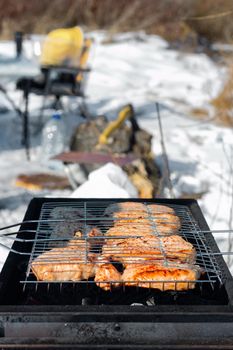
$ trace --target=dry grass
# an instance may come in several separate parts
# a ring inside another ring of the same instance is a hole
[[[181,6],[183,0],[162,0],[116,0],[58,0],[54,1],[42,0],[38,2],[25,0],[21,0],[17,2],[13,0],[2,0],[0,3],[0,14],[2,30],[2,36],[9,36],[9,28],[11,28],[11,32],[17,29],[27,32],[45,33],[49,30],[56,26],[73,25],[78,24],[85,25],[92,28],[103,28],[108,29],[113,32],[119,31],[143,29],[147,31],[154,31],[157,25],[161,26],[164,23],[170,23],[175,22],[185,14],[188,6]]]
[[[60,26],[70,26],[78,24],[91,28],[100,28],[107,29],[111,32],[122,31],[144,30],[149,33],[159,34],[171,41],[189,41],[195,45],[199,35],[203,35],[211,40],[220,39],[226,39],[231,40],[233,33],[233,13],[223,17],[211,18],[204,18],[207,16],[227,11],[233,10],[233,5],[232,0],[162,0],[69,0],[60,0],[52,1],[46,0],[34,1],[22,0],[18,1],[12,0],[0,0],[0,35],[5,38],[12,37],[12,33],[17,30],[21,30],[27,33],[46,33],[56,27]],[[201,21],[198,17],[204,17]]]
[[[10,37],[15,30],[21,30],[28,33],[30,32],[45,33],[57,26],[69,26],[78,24],[86,26],[90,28],[103,28],[112,31],[144,30],[149,33],[154,33],[159,34],[170,40],[195,40],[200,34],[211,40],[232,40],[233,34],[233,11],[233,4],[232,0],[152,0],[60,0],[52,1],[46,0],[34,1],[22,0],[18,1],[12,0],[0,0],[0,28],[2,37]],[[228,15],[220,16],[226,12]]]
[[[12,38],[12,33],[18,29],[26,33],[45,33],[57,27],[70,26],[78,24],[92,29],[97,28],[106,29],[113,33],[120,31],[125,31],[144,30],[149,33],[159,34],[169,41],[185,42],[189,45],[194,46],[198,43],[198,37],[203,36],[210,40],[226,40],[231,41],[233,36],[233,12],[223,16],[219,16],[219,14],[233,10],[233,5],[232,0],[184,0],[83,0],[60,0],[52,1],[46,0],[34,1],[22,0],[18,1],[12,0],[0,0],[0,34],[2,38]]]
[[[211,101],[212,104],[215,108],[215,119],[216,123],[229,127],[233,127],[233,66],[229,67],[228,79],[223,89],[217,97]]]
[[[190,5],[192,9],[192,14],[186,17],[185,22],[192,28],[200,35],[212,41],[218,40],[232,42],[233,32],[233,4],[232,0],[191,0]]]
[[[204,121],[211,121],[219,125],[227,127],[233,127],[233,65],[228,65],[228,77],[226,82],[222,90],[217,97],[210,101],[215,110],[214,116],[210,118],[208,110],[201,108],[193,108],[191,111],[191,115],[195,118]]]
[[[207,116],[208,118],[209,113],[206,109],[202,108],[193,108],[191,111],[192,116],[194,116],[196,118],[201,120],[206,119]]]

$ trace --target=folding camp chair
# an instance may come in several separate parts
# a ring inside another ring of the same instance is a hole
[[[42,48],[41,63],[41,74],[34,77],[29,77],[19,79],[16,84],[17,89],[22,90],[24,99],[23,123],[22,142],[25,147],[28,159],[30,159],[30,146],[29,123],[29,97],[31,93],[44,97],[42,105],[40,119],[41,119],[47,96],[55,96],[54,109],[62,108],[61,99],[62,96],[74,96],[81,97],[82,101],[82,115],[86,110],[84,100],[84,90],[87,74],[90,70],[87,66],[87,63],[92,42],[92,39],[84,39],[81,29],[78,27],[67,29],[59,29],[49,33]]]

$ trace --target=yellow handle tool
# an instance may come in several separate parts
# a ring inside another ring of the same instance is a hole
[[[113,131],[114,131],[121,126],[124,121],[129,118],[133,117],[134,114],[133,109],[131,105],[127,105],[120,111],[116,120],[109,123],[109,124],[99,137],[99,145],[107,144],[109,136],[111,135]]]

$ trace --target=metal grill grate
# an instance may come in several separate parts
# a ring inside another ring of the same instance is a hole
[[[103,243],[99,241],[102,239],[113,239],[107,235],[108,231],[118,219],[111,217],[105,215],[105,210],[109,205],[117,203],[112,201],[102,201],[64,202],[60,202],[48,202],[43,204],[29,262],[27,269],[25,280],[21,281],[25,286],[29,284],[52,283],[74,283],[73,281],[55,280],[57,281],[36,280],[32,270],[32,264],[35,259],[42,254],[49,251],[53,248],[61,248],[66,246],[68,242],[72,239],[74,245],[86,245],[85,253],[79,260],[80,263],[88,263],[88,247],[90,240],[87,235],[91,228],[96,227],[102,232],[95,238],[93,238],[91,250],[100,254]],[[213,289],[215,283],[223,284],[223,278],[222,273],[215,258],[214,253],[208,245],[208,241],[195,220],[189,208],[185,206],[173,204],[169,204],[181,221],[181,227],[178,234],[186,241],[191,243],[195,247],[196,253],[196,263],[205,272],[201,279],[186,281],[190,285],[194,283],[209,283]],[[164,266],[175,267],[176,262],[167,259],[161,235],[154,224],[153,217],[148,206],[149,202],[144,202],[148,219],[151,223],[151,228],[158,242],[157,250],[161,253],[161,258]],[[77,248],[59,257],[56,255],[55,257],[60,263],[76,257]],[[134,238],[138,238],[142,236],[145,226],[143,222],[138,224]],[[72,238],[74,232],[79,230],[81,224],[83,236],[81,237]],[[176,280],[175,282],[166,280],[163,284],[174,283],[175,287],[183,281]],[[80,280],[75,283],[95,283],[93,280]],[[127,262],[133,264],[137,263],[138,255]],[[113,238],[121,240],[129,237],[123,234]],[[134,222],[134,218],[128,217],[125,221],[129,221],[131,226]],[[120,281],[114,280],[110,282],[103,280],[103,283],[109,282],[111,286]],[[112,247],[113,253],[119,255],[118,248]],[[46,264],[53,262],[50,257]],[[155,283],[152,279],[146,283]],[[135,283],[135,281],[126,281],[129,283]],[[136,281],[139,286],[142,281]]]

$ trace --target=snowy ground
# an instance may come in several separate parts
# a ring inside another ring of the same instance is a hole
[[[158,36],[147,36],[142,33],[119,34],[111,44],[103,44],[105,33],[92,33],[96,40],[91,64],[92,70],[87,86],[88,106],[94,115],[105,114],[111,119],[115,117],[119,108],[126,103],[133,103],[140,125],[153,134],[153,149],[157,163],[162,164],[162,154],[155,103],[159,101],[161,108],[161,116],[174,193],[176,197],[189,193],[191,197],[200,193],[204,193],[199,202],[208,223],[213,230],[219,229],[226,230],[232,227],[233,205],[233,180],[232,173],[233,143],[232,130],[215,126],[211,122],[213,112],[209,102],[220,91],[226,77],[225,69],[216,65],[204,54],[193,54],[170,50],[168,44]],[[32,161],[28,162],[20,143],[21,131],[21,121],[2,94],[0,98],[0,131],[1,135],[0,142],[1,151],[0,156],[1,171],[0,176],[0,226],[22,220],[26,208],[32,196],[69,196],[71,191],[56,191],[52,193],[46,191],[33,193],[15,187],[14,182],[17,174],[40,171],[44,168],[40,163],[40,134],[36,133],[38,109],[41,103],[40,97],[33,97],[30,102],[33,139]],[[38,65],[33,53],[38,41],[34,39],[34,47],[30,41],[25,43],[25,57],[20,61],[14,61],[14,47],[12,42],[0,42],[0,70],[1,84],[8,89],[9,94],[16,104],[22,106],[21,94],[15,90],[15,82],[18,76],[34,74],[38,73]],[[67,106],[74,112],[66,112],[66,119],[70,131],[81,120],[75,110],[76,100],[69,100]],[[196,107],[208,110],[210,115],[203,120],[192,119],[190,111]],[[216,237],[222,250],[227,252],[229,244],[227,233],[217,233]],[[2,249],[0,257],[0,263],[3,263],[7,252]],[[48,110],[45,114],[44,121],[50,113]],[[165,190],[164,195],[169,196],[169,192]]]

